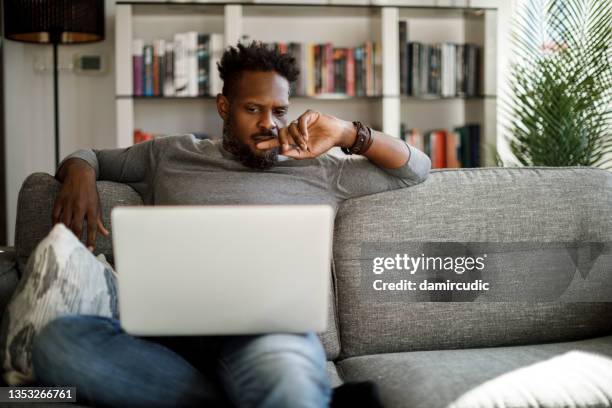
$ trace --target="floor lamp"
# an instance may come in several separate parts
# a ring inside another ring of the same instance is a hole
[[[104,0],[9,0],[4,2],[4,34],[7,39],[24,42],[53,45],[54,116],[55,140],[55,157],[56,167],[59,163],[59,113],[58,80],[58,44],[76,44],[100,41],[104,39]]]

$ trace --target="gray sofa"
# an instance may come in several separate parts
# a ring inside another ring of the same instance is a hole
[[[339,208],[335,224],[333,286],[329,329],[321,335],[327,353],[329,373],[335,386],[343,381],[372,380],[379,384],[384,404],[389,407],[612,407],[612,303],[498,302],[487,303],[409,302],[373,302],[362,295],[360,281],[361,243],[376,241],[467,241],[471,242],[562,241],[612,241],[612,173],[592,168],[483,168],[454,170],[434,170],[426,182],[414,187],[348,200]],[[30,253],[51,227],[50,210],[59,185],[49,174],[36,173],[24,182],[19,197],[15,242],[18,264],[23,267]],[[129,186],[110,182],[98,182],[106,225],[110,226],[109,211],[115,205],[141,204],[141,198]],[[0,306],[5,303],[18,278],[14,271],[0,278]],[[112,259],[110,239],[98,238],[98,250]]]

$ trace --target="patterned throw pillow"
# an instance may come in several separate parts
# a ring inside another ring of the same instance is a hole
[[[115,273],[102,254],[97,258],[81,243],[73,233],[62,224],[57,224],[47,236],[43,239],[30,256],[22,277],[4,313],[0,330],[0,360],[2,364],[4,381],[10,385],[20,385],[32,383],[35,379],[32,366],[31,353],[33,338],[49,321],[61,316],[75,314],[88,314],[118,318]]]

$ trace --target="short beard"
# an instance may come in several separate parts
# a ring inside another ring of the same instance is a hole
[[[244,165],[250,168],[261,171],[269,169],[275,166],[278,161],[279,148],[277,147],[266,150],[262,155],[257,155],[251,151],[250,147],[235,136],[231,123],[233,123],[233,119],[231,116],[224,122],[223,129],[223,148],[234,155],[236,159]]]

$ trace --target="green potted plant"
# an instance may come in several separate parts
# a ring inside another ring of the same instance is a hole
[[[612,0],[526,0],[515,20],[512,51],[517,59],[511,68],[511,96],[505,110],[508,114],[509,146],[518,163],[528,166],[595,166],[609,168],[612,161],[612,136],[611,132],[612,104]]]

